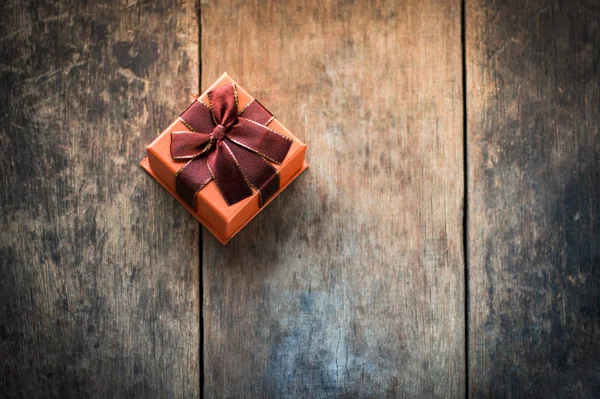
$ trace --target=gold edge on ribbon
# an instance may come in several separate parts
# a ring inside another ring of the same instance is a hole
[[[275,118],[274,114],[261,103],[259,102],[261,101],[256,100],[256,101],[260,107],[262,107],[267,113],[271,115],[271,117],[264,125],[266,126],[274,120]]]
[[[201,155],[210,149],[211,146],[213,142],[214,138],[211,136],[209,140],[202,150],[199,152],[195,154],[186,156],[173,156],[172,154],[172,159],[177,160],[186,160],[195,158]],[[190,132],[181,131],[177,131],[175,132],[171,132],[171,134],[189,134]],[[191,133],[198,134],[205,134],[203,133],[195,132],[191,132]]]
[[[209,110],[212,110],[212,103],[211,98],[212,90],[208,92],[207,91],[207,95],[208,105],[201,101]]]
[[[197,98],[199,99],[196,101],[198,101],[207,108],[207,109],[212,110],[211,106],[210,106],[205,103],[204,102],[201,98]],[[210,99],[209,100],[210,102]]]
[[[210,166],[207,157],[206,163],[208,168],[211,175],[212,180],[214,180],[220,192],[222,197],[228,206],[231,206],[229,202],[223,192],[219,184],[217,179],[216,179],[212,170]]]
[[[213,179],[212,175],[211,173],[211,177],[210,177],[203,183],[201,185],[196,191],[194,194],[193,199],[193,209],[197,211],[196,208],[196,198],[199,192]],[[208,167],[208,162],[207,165]],[[210,168],[209,169],[210,171]]]
[[[229,147],[224,141],[223,143],[227,150],[232,157],[244,179],[246,183],[250,188],[260,192],[249,180],[245,174],[242,168],[237,159]]]
[[[208,105],[204,104],[211,112],[210,113],[212,118],[215,125],[216,127],[218,124],[214,115],[212,111],[212,104],[211,97],[212,91],[210,91],[207,93]]]
[[[260,159],[264,162],[276,172],[276,174],[280,176],[280,174],[279,170],[278,170],[272,166],[270,162],[267,161],[266,157],[260,156],[260,154],[256,154],[259,155]],[[275,162],[276,164],[278,163],[276,162]],[[280,165],[279,163],[278,165]]]
[[[290,138],[280,133],[265,125],[259,123],[247,118],[243,118],[257,125],[261,126],[274,133],[280,136],[288,141],[292,142],[294,141]],[[267,123],[269,123],[273,120],[271,120]]]
[[[175,177],[176,178],[180,175],[184,168],[191,163],[194,159],[191,159],[176,172]]]
[[[281,162],[279,162],[256,150],[248,146],[243,144],[236,140],[229,137],[227,137],[227,139],[233,142],[242,147],[247,149],[256,154],[268,160],[273,163],[278,164],[276,165],[281,165]]]
[[[240,116],[246,109],[247,108],[253,103],[254,103],[256,99],[254,98],[253,98],[238,112],[238,116]]]
[[[199,155],[200,155],[208,151],[212,145],[214,141],[214,137],[210,136],[210,138],[207,144]]]
[[[232,84],[234,95],[236,107],[236,109],[239,109],[239,101],[238,96],[237,85],[234,81]]]
[[[181,122],[192,132],[196,133],[194,129],[180,116],[179,115],[178,120]]]
[[[177,161],[188,160],[193,159],[197,157],[203,153],[201,152],[198,153],[193,155],[185,156],[172,156],[172,160],[173,159]]]
[[[281,178],[279,170],[278,170],[271,165],[265,158],[259,156],[259,158],[273,170],[277,175],[279,179],[279,185],[278,189],[281,188]],[[264,200],[261,191],[257,189],[257,190],[259,194],[260,198],[259,198],[261,206],[264,205]]]
[[[272,168],[276,173],[276,174],[280,176],[280,174],[279,170],[273,167],[269,161],[268,162],[269,157],[265,155],[242,144],[226,136],[227,140],[231,141],[236,144],[240,145],[241,147],[245,148],[258,155],[260,159]],[[272,163],[274,163],[278,165],[282,165],[276,161],[272,160]],[[256,187],[252,185],[254,189]],[[240,170],[242,170],[241,167]]]
[[[203,183],[200,186],[195,192],[193,198],[193,202],[192,207],[196,212],[196,196],[214,177],[211,170],[211,177],[209,178]],[[177,171],[175,175],[175,179],[179,178],[178,177],[182,172],[191,162],[195,160],[196,159],[191,159],[191,160],[187,162],[184,166]],[[209,168],[208,163],[207,161],[207,166],[210,172],[210,166]]]
[[[255,98],[252,98],[238,113],[238,117],[241,117],[241,115],[251,104],[255,102],[261,107],[268,113],[272,116],[263,124],[266,128],[276,117],[267,109]],[[244,118],[252,121],[258,124],[261,124],[248,118]]]

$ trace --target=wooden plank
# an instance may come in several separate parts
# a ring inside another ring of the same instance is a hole
[[[462,230],[463,171],[460,2],[414,1],[398,2],[252,2],[208,1],[201,3],[202,51],[202,83],[205,88],[226,70],[277,115],[283,123],[308,144],[310,168],[225,247],[207,234],[203,234],[204,339],[205,395],[209,397],[374,397],[392,396],[427,397],[463,397],[465,390],[464,313]]]
[[[469,355],[470,393],[472,397],[600,397],[600,209],[600,117],[598,111],[600,88],[600,31],[599,27],[600,7],[596,1],[541,1],[496,3],[492,1],[475,0],[468,3],[467,18],[468,133],[470,314],[469,321]]]
[[[0,175],[2,180],[0,232],[0,393],[9,397],[190,397],[199,394],[199,229],[191,216],[138,166],[146,145],[185,107],[198,87],[198,20],[194,5],[184,1],[122,2],[60,0],[51,2],[3,1],[0,52]]]

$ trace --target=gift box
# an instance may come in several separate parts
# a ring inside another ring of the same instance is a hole
[[[147,158],[142,160],[141,166],[168,191],[222,243],[226,243],[297,177],[308,167],[305,161],[306,146],[288,130],[262,105],[225,73],[204,93],[195,101],[152,143],[147,148]]]

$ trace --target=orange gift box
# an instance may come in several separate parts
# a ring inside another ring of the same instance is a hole
[[[177,131],[191,131],[179,117],[155,140],[147,148],[147,158],[142,159],[141,166],[181,203],[194,217],[224,245],[251,220],[261,211],[259,193],[254,188],[252,195],[232,205],[228,205],[214,179],[197,192],[194,198],[195,210],[176,191],[176,175],[187,163],[175,160],[171,156],[171,133]],[[269,203],[308,167],[305,158],[307,146],[298,139],[274,117],[264,125],[292,140],[289,150],[283,161],[280,165],[270,163],[278,171],[281,187],[262,205],[265,206]],[[243,110],[254,99],[225,72],[208,90],[199,97],[198,101],[208,102],[208,92],[219,87],[235,83],[237,88],[238,106],[238,111]]]

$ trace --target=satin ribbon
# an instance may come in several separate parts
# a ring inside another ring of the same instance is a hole
[[[259,192],[260,207],[280,188],[279,173],[270,163],[281,164],[285,158],[293,141],[266,126],[275,118],[255,98],[238,113],[238,102],[237,87],[235,83],[219,87],[208,92],[209,104],[204,104],[199,98],[178,117],[190,131],[174,131],[171,135],[171,155],[174,160],[188,161],[176,174],[176,191],[193,209],[195,205],[195,196],[207,184],[214,179],[223,197],[228,205],[232,205],[252,195],[254,189]]]

